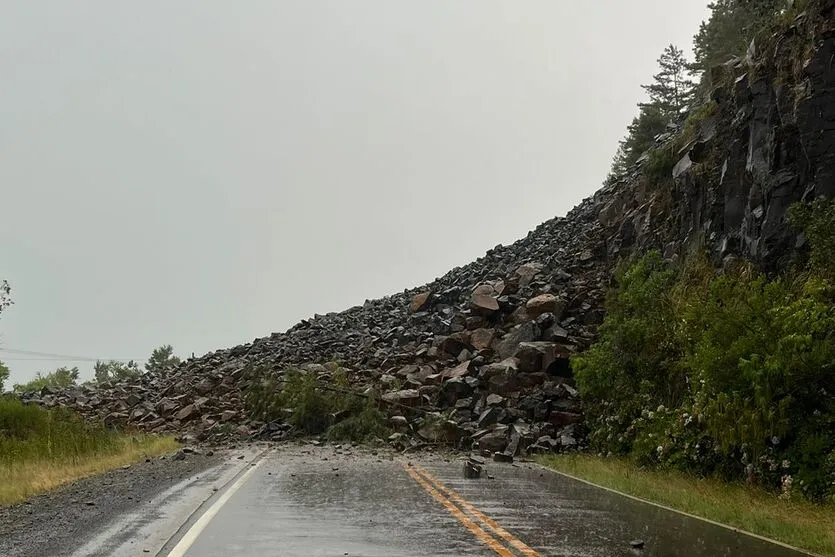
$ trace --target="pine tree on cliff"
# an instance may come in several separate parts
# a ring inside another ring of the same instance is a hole
[[[695,87],[694,81],[689,78],[688,63],[682,50],[671,44],[669,44],[657,61],[661,71],[654,76],[654,82],[648,85],[641,86],[647,91],[651,101],[640,106],[649,105],[659,109],[662,115],[669,121],[676,121],[692,100]]]
[[[750,42],[767,21],[789,5],[788,0],[717,0],[708,4],[711,14],[707,21],[702,22],[698,33],[694,38],[694,69],[706,70],[725,62],[733,56],[743,54]]]
[[[621,175],[639,159],[641,155],[654,145],[655,137],[664,131],[668,120],[659,108],[653,104],[647,103],[640,106],[639,115],[635,117],[627,129],[627,136],[620,141],[618,150],[613,161],[611,172],[606,182],[614,181],[620,175]]]
[[[671,44],[664,51],[658,60],[660,70],[654,77],[653,83],[641,86],[648,92],[649,102],[639,104],[640,113],[627,128],[627,136],[620,142],[607,183],[614,181],[639,159],[641,155],[654,145],[655,137],[664,132],[668,123],[677,121],[693,99],[696,84],[689,78],[689,64],[684,55],[682,50]]]

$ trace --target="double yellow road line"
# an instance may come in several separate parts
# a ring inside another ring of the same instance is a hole
[[[541,557],[539,553],[534,550],[503,528],[494,520],[477,509],[459,494],[445,484],[423,467],[417,464],[404,463],[404,469],[418,484],[440,503],[480,541],[489,547],[497,554],[503,557],[517,557],[517,553],[510,550],[507,546],[511,547],[524,557]]]

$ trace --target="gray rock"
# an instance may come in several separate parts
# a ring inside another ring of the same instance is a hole
[[[537,342],[523,342],[518,345],[514,355],[519,361],[518,371],[528,373],[547,370],[552,363],[559,357],[567,357],[567,352],[559,344],[547,342],[539,341]]]
[[[181,422],[186,422],[195,418],[196,418],[199,413],[196,404],[189,404],[183,408],[175,414],[174,419],[175,419]]]
[[[428,441],[438,443],[456,443],[462,438],[462,432],[458,425],[455,421],[446,419],[439,414],[425,416],[423,420],[423,425],[417,430],[417,434],[422,438]]]
[[[491,406],[481,413],[478,420],[478,427],[482,429],[498,423],[504,419],[507,415],[506,411],[502,408],[495,406]]]
[[[501,359],[505,359],[514,356],[519,344],[523,342],[531,342],[537,340],[540,333],[536,324],[531,320],[512,329],[498,344],[496,350]]]
[[[469,398],[473,393],[473,388],[468,384],[464,378],[460,377],[456,377],[446,381],[441,385],[438,398],[439,403],[444,407],[451,407],[455,406],[458,400],[464,398]]]
[[[463,467],[464,477],[468,479],[475,479],[479,478],[481,474],[483,469],[481,465],[477,463],[468,460],[463,462]]]
[[[504,451],[504,450],[508,443],[506,430],[499,430],[486,434],[480,437],[477,441],[477,447],[481,450],[487,451],[492,454],[492,453]]]
[[[406,389],[402,390],[386,393],[381,397],[384,402],[408,406],[416,406],[420,404],[421,400],[419,392],[414,389]]]

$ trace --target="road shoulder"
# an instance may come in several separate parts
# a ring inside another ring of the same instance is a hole
[[[72,555],[84,547],[90,548],[110,530],[114,530],[112,525],[127,517],[144,514],[146,523],[150,518],[139,510],[158,504],[158,499],[177,486],[193,484],[230,459],[236,451],[221,450],[208,454],[189,453],[179,460],[169,455],[155,458],[127,467],[77,481],[56,490],[33,497],[23,503],[0,508],[0,555],[11,557],[35,555],[66,556]],[[96,554],[91,549],[82,554]],[[108,543],[97,543],[104,548]]]

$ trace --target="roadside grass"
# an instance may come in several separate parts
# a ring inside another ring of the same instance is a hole
[[[624,493],[791,545],[820,555],[835,556],[835,504],[818,505],[804,500],[781,500],[776,495],[754,487],[737,484],[729,484],[713,478],[699,478],[675,471],[639,469],[635,464],[623,459],[605,459],[587,455],[549,455],[536,458],[539,463],[556,470]]]
[[[8,505],[79,479],[137,462],[142,459],[175,450],[178,445],[173,438],[147,435],[130,435],[106,429],[102,426],[86,424],[74,413],[61,409],[46,409],[31,405],[24,405],[17,399],[10,397],[0,397],[0,505]]]

